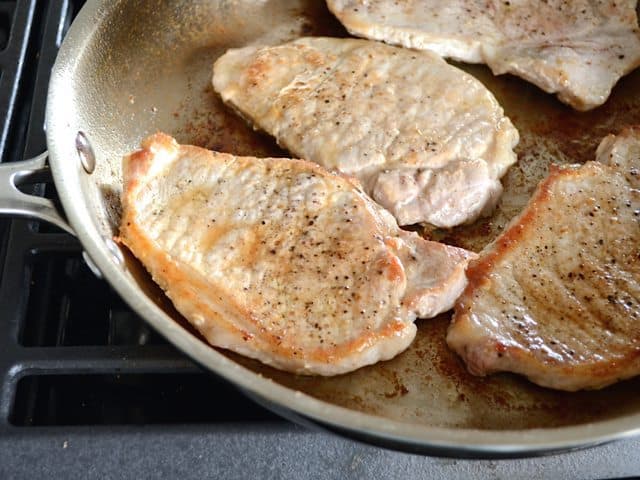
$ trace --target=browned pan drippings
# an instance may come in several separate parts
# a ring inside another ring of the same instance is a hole
[[[418,337],[407,351],[391,361],[382,363],[336,378],[299,377],[274,370],[235,355],[234,359],[287,386],[339,405],[397,420],[446,427],[493,429],[520,429],[574,425],[632,412],[640,404],[633,393],[640,390],[640,379],[624,382],[599,392],[564,393],[538,387],[515,375],[499,374],[486,378],[475,377],[467,373],[460,359],[447,348],[444,339],[450,316],[444,315],[432,320],[419,321]],[[476,76],[493,92],[520,133],[521,139],[516,151],[520,160],[503,178],[504,192],[496,212],[492,216],[450,231],[423,231],[426,237],[477,251],[492,240],[524,206],[538,182],[545,177],[550,163],[581,163],[595,159],[595,148],[606,134],[616,132],[626,125],[640,124],[640,71],[622,79],[605,105],[588,113],[576,112],[528,83],[511,76],[494,77],[484,66],[457,65]],[[270,138],[252,133],[249,137],[260,145],[251,154],[277,151]],[[237,128],[235,118],[228,123]],[[222,140],[217,147],[228,147]],[[333,31],[342,34],[339,26]],[[207,87],[212,98],[216,95]]]
[[[190,143],[239,155],[268,156],[287,155],[269,137],[256,132],[223,105],[211,88],[211,70],[214,60],[228,49],[251,43],[277,43],[308,35],[346,36],[345,31],[318,0],[288,2],[216,2],[188,2],[178,9],[161,2],[141,2],[144,7],[123,6],[118,20],[130,24],[118,34],[105,34],[99,42],[90,45],[76,72],[78,87],[87,96],[78,123],[91,134],[95,150],[110,161],[99,165],[93,179],[98,193],[94,204],[107,207],[97,223],[108,234],[114,234],[118,216],[119,164],[122,154],[136,148],[142,138],[158,129],[174,135],[180,143]],[[521,378],[506,374],[480,378],[469,375],[460,361],[445,345],[444,339],[449,317],[441,316],[435,319],[418,321],[418,335],[411,347],[397,358],[335,378],[300,377],[277,371],[245,358],[225,352],[228,357],[281,384],[330,403],[414,425],[500,430],[576,425],[640,412],[640,377],[597,392],[562,393],[540,388]],[[495,214],[490,217],[450,231],[423,230],[426,237],[478,251],[495,237],[512,217],[522,209],[538,182],[545,176],[550,163],[580,163],[594,159],[596,146],[606,134],[619,132],[625,125],[640,124],[640,70],[620,80],[607,104],[588,113],[578,113],[527,83],[510,76],[494,77],[484,66],[462,66],[488,86],[520,132],[521,139],[516,151],[520,159],[503,180],[505,190]],[[140,269],[129,269],[140,285],[151,281]],[[108,119],[96,117],[110,111]],[[88,198],[96,194],[87,186]],[[175,310],[164,308],[175,319]]]

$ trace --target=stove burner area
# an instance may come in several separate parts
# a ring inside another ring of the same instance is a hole
[[[0,50],[5,50],[9,38],[9,34],[12,20],[15,8],[15,1],[8,2],[3,2],[0,6]]]
[[[71,236],[47,224],[29,220],[0,218],[0,479],[27,478],[203,478],[483,478],[614,478],[640,473],[640,441],[624,441],[584,451],[535,459],[508,461],[474,461],[421,457],[364,445],[329,434],[302,429],[262,408],[226,382],[199,368],[146,325],[104,281],[95,277],[82,259],[81,245]],[[50,73],[61,39],[84,2],[64,0],[0,0],[0,162],[12,162],[34,157],[45,150],[44,114]],[[56,200],[55,189],[50,181],[24,187],[30,192]]]

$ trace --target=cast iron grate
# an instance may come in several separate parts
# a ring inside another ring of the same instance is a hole
[[[36,0],[20,2],[15,1],[0,1],[0,118],[9,120],[2,123],[0,131],[0,158],[5,161],[5,153],[14,111],[28,45],[31,35]]]
[[[134,313],[107,284],[92,274],[81,257],[81,248],[76,239],[53,227],[32,221],[0,219],[0,432],[21,427],[47,426],[52,427],[158,424],[221,424],[274,420],[279,418],[256,405],[227,383],[203,372],[150,328]],[[83,2],[63,1],[0,1],[0,68],[2,72],[0,95],[0,118],[4,119],[0,148],[3,161],[14,161],[35,156],[47,148],[44,133],[44,110],[50,72],[63,34]],[[31,191],[55,198],[55,189],[48,183],[30,186]],[[19,428],[20,433],[38,435],[38,428]]]
[[[6,1],[1,3],[0,4],[0,51],[4,50],[7,46],[11,29],[11,23],[13,19],[16,1]]]
[[[232,387],[211,380],[210,376],[199,373],[174,375],[155,374],[98,375],[66,375],[26,376],[18,382],[15,406],[9,421],[16,426],[129,425],[197,423],[221,423],[259,421],[263,419],[263,414],[250,400],[238,396]]]

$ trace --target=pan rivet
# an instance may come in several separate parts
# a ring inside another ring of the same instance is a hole
[[[83,250],[82,253],[82,257],[84,260],[86,264],[94,275],[98,278],[102,279],[103,277],[102,273],[95,264],[91,258],[87,253],[87,252]]]
[[[76,137],[76,141],[75,142],[77,153],[83,168],[89,174],[93,173],[95,169],[96,163],[95,155],[92,147],[88,139],[85,134],[81,131],[79,131]]]
[[[121,250],[113,240],[109,238],[104,238],[105,243],[113,258],[115,262],[119,265],[123,265],[125,261],[123,254]]]

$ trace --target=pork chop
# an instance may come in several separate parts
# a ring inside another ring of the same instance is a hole
[[[513,148],[518,142],[518,134],[491,93],[475,78],[448,64],[435,54],[392,47],[380,43],[354,39],[320,38],[305,38],[281,46],[269,47],[252,46],[229,51],[215,62],[213,84],[223,99],[257,127],[274,136],[280,145],[299,157],[314,161],[329,169],[336,169],[358,178],[369,195],[394,215],[401,226],[425,221],[439,227],[448,227],[472,221],[493,208],[502,190],[500,179],[516,160]]]
[[[415,317],[430,317],[450,308],[466,284],[464,270],[472,252],[421,239],[417,234],[401,231],[391,215],[373,203],[362,191],[355,180],[326,171],[317,165],[302,160],[240,157],[177,144],[174,139],[161,133],[144,140],[142,149],[125,157],[123,165],[124,190],[120,239],[145,266],[176,307],[212,345],[229,349],[284,370],[307,374],[336,375],[392,357],[405,349],[416,335]]]
[[[457,304],[447,338],[448,345],[462,356],[470,372],[479,376],[499,371],[519,372],[540,385],[563,390],[594,389],[640,374],[640,189],[640,128],[626,130],[617,137],[607,137],[598,149],[597,162],[589,162],[579,167],[553,167],[550,174],[540,185],[526,208],[495,241],[486,248],[468,270],[469,285]]]
[[[604,104],[618,79],[640,65],[640,35],[637,22],[635,0],[612,0],[595,2],[588,0],[552,0],[541,2],[526,0],[454,0],[406,0],[402,1],[378,0],[327,0],[328,6],[352,34],[412,48],[431,50],[443,56],[466,62],[487,64],[495,74],[510,73],[521,77],[550,93],[556,93],[559,99],[578,110],[587,110]]]

